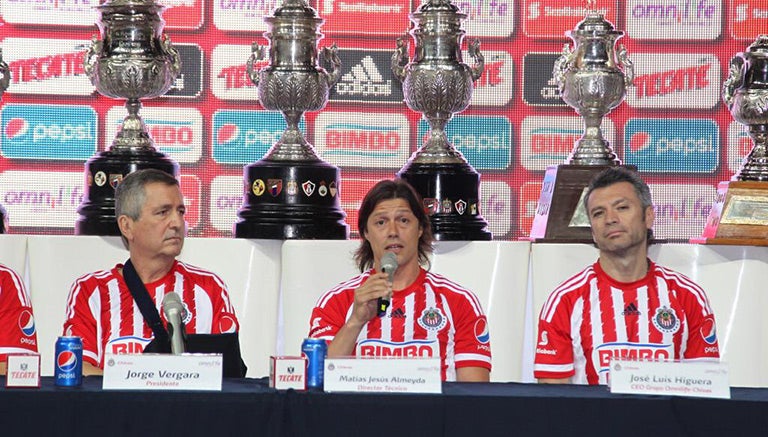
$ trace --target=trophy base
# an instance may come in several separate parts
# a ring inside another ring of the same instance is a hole
[[[79,216],[75,224],[75,235],[84,235],[118,236],[121,234],[118,227],[115,214],[115,189],[125,176],[130,173],[141,169],[154,168],[164,171],[178,178],[180,165],[162,153],[154,150],[147,150],[123,152],[114,152],[110,150],[102,152],[88,160],[85,164],[86,185],[83,200],[77,211]]]
[[[235,238],[262,239],[317,239],[340,240],[349,239],[349,229],[345,221],[346,215],[340,206],[340,172],[338,168],[322,161],[310,161],[306,162],[262,160],[244,167],[244,179],[246,186],[243,207],[237,212],[240,219],[234,226]]]
[[[529,241],[548,243],[583,243],[592,244],[593,240],[588,217],[582,206],[583,197],[592,178],[605,169],[615,167],[614,165],[576,165],[565,164],[554,166],[549,166],[545,173],[541,192],[529,237]],[[635,171],[636,166],[625,166]]]
[[[701,237],[689,240],[694,243],[717,245],[745,245],[768,246],[768,182],[754,181],[725,181],[718,184],[718,191]]]
[[[434,239],[438,241],[492,240],[492,234],[487,229],[488,224],[480,213],[480,198],[479,193],[480,175],[467,163],[437,164],[411,163],[399,171],[397,176],[408,182],[422,197],[424,207],[430,219]]]

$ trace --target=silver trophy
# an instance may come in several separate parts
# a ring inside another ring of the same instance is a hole
[[[265,48],[255,43],[246,67],[249,77],[257,87],[260,102],[265,109],[280,111],[288,124],[281,137],[260,160],[244,168],[245,189],[242,208],[237,212],[240,218],[234,226],[235,237],[240,238],[295,239],[346,239],[349,235],[348,227],[344,221],[346,216],[340,206],[340,170],[321,160],[299,130],[299,123],[304,112],[321,110],[327,104],[329,89],[339,80],[341,64],[335,46],[323,49],[323,57],[331,66],[330,73],[318,65],[317,43],[323,36],[318,29],[323,21],[304,0],[287,0],[268,17],[264,18],[269,30],[264,35],[270,41],[267,66],[257,70],[257,63],[265,58]]]
[[[422,113],[431,128],[428,139],[410,158],[397,175],[410,183],[423,198],[424,205],[430,216],[433,234],[437,240],[491,240],[492,234],[486,230],[487,224],[480,213],[480,176],[448,139],[445,128],[453,115],[466,109],[470,102],[474,88],[473,82],[479,78],[484,68],[484,59],[479,50],[479,40],[474,40],[467,48],[475,63],[471,68],[462,61],[461,45],[465,34],[461,22],[468,17],[448,0],[427,0],[410,16],[413,26],[410,32],[415,44],[415,56],[409,61],[408,46],[402,38],[397,39],[397,49],[392,58],[392,71],[402,83],[406,103],[410,109]]]
[[[85,165],[86,183],[84,199],[78,210],[80,215],[75,228],[76,234],[97,235],[120,235],[114,212],[114,190],[124,175],[141,168],[157,168],[178,177],[179,165],[157,150],[144,122],[138,114],[142,105],[140,100],[162,96],[171,88],[181,69],[180,57],[167,36],[163,34],[164,22],[161,15],[165,8],[151,0],[108,0],[97,7],[100,17],[97,23],[100,30],[100,39],[94,36],[84,60],[84,69],[92,83],[101,94],[115,99],[126,99],[125,107],[128,111],[110,148],[89,160]]]
[[[749,128],[749,134],[754,144],[750,152],[745,158],[738,172],[733,176],[733,180],[744,181],[768,181],[768,152],[766,148],[768,144],[768,35],[760,35],[748,48],[745,53],[738,53],[730,61],[729,75],[723,85],[722,96],[734,119]]]
[[[0,101],[2,98],[3,94],[9,86],[11,77],[10,70],[8,64],[3,60],[2,55],[2,50],[0,47]],[[6,209],[0,204],[0,233],[6,233],[8,229],[8,217]]]
[[[578,141],[566,163],[574,165],[617,165],[621,163],[603,136],[601,128],[603,117],[616,107],[624,100],[626,87],[632,84],[634,77],[633,66],[624,47],[615,50],[616,41],[623,36],[623,32],[615,30],[614,26],[596,11],[590,10],[587,15],[573,30],[566,33],[573,41],[574,47],[566,44],[553,69],[553,76],[559,87],[561,98],[584,119],[584,135]]]

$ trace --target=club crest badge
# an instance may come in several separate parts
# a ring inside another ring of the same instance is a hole
[[[438,331],[444,328],[447,324],[447,320],[445,316],[439,308],[428,308],[423,311],[421,315],[418,319],[418,324],[423,328],[429,331]]]
[[[260,179],[256,179],[252,184],[252,191],[255,196],[260,196],[264,194],[266,187],[264,181]]]
[[[678,331],[680,327],[680,321],[675,312],[674,309],[662,306],[656,310],[656,312],[652,319],[653,324],[657,330],[663,333],[674,333]]]
[[[296,181],[291,180],[286,182],[286,194],[290,196],[294,196],[298,194],[298,185]]]
[[[303,191],[307,197],[310,197],[314,192],[316,185],[312,182],[308,180],[303,183],[302,182],[302,187]]]
[[[283,186],[283,180],[281,179],[268,179],[267,181],[267,185],[269,189],[270,194],[274,197],[276,197],[282,192]]]

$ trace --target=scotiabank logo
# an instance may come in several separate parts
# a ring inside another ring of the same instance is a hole
[[[514,224],[512,220],[512,208],[514,204],[511,189],[508,184],[502,181],[493,181],[483,180],[480,186],[480,211],[488,223],[488,229],[496,239],[502,239],[508,237],[513,228]]]
[[[521,137],[520,158],[522,166],[528,170],[537,171],[544,171],[548,166],[564,163],[575,147],[575,143],[583,134],[583,123],[581,118],[577,116],[558,116],[546,117],[530,116],[523,120],[521,130]],[[602,130],[604,138],[613,146],[614,150],[618,150],[615,140],[615,129],[612,121],[608,118],[603,118]]]
[[[511,162],[511,125],[507,117],[477,116],[464,116],[460,115],[454,117],[449,124],[444,128],[449,141],[462,153],[472,166],[478,169],[487,169],[502,170],[508,168]],[[429,126],[422,118],[418,125],[418,137],[425,141],[429,138]]]
[[[98,19],[98,12],[96,8],[99,4],[99,0],[62,0],[41,2],[33,0],[2,0],[2,18],[6,23],[20,24],[43,25],[72,26],[92,26]]]
[[[261,111],[243,111],[221,110],[214,113],[212,129],[212,157],[217,163],[242,164],[254,162],[262,158],[267,151],[281,136],[286,127],[285,121],[281,114],[273,112]],[[304,132],[304,122],[302,121],[298,127]]]
[[[392,25],[392,23],[408,23],[408,15],[411,9],[411,0],[318,0],[318,11],[325,21],[323,28],[323,33],[332,33],[379,36],[386,35],[398,36],[403,34],[404,29]]]
[[[560,96],[558,84],[553,77],[553,70],[555,62],[562,55],[559,53],[527,53],[523,59],[523,99],[528,105],[535,106],[567,106]]]
[[[599,373],[610,372],[611,359],[620,359],[636,361],[670,361],[674,356],[673,345],[630,343],[625,343],[605,343],[594,348],[592,358]]]
[[[580,0],[525,0],[521,12],[523,19],[523,31],[526,36],[536,38],[551,38],[566,39],[565,32],[573,29],[586,15],[585,1]],[[596,10],[612,23],[616,23],[616,13],[617,9],[615,0],[596,0],[595,5]]]
[[[42,159],[61,160],[84,160],[92,156],[97,149],[97,114],[90,106],[38,105],[6,104],[0,112],[0,124],[2,128],[2,155],[8,158],[38,160]]]
[[[415,340],[404,342],[389,342],[381,340],[370,339],[359,342],[357,346],[357,352],[358,356],[370,356],[385,357],[389,356],[414,358],[419,357],[439,357],[439,344],[435,341],[422,340],[424,341]]]
[[[3,42],[3,59],[8,63],[12,78],[8,92],[15,94],[91,95],[95,89],[84,71],[83,63],[86,51],[92,42],[85,40],[42,39],[20,38],[6,38]]]
[[[634,87],[627,87],[627,103],[633,108],[671,108],[712,109],[720,102],[720,63],[717,57],[708,54],[656,53],[632,54],[635,70]]]
[[[649,119],[641,118],[628,120],[624,130],[624,151],[625,163],[636,165],[640,172],[701,173],[711,173],[717,168],[719,161],[720,140],[718,127],[714,120],[706,119],[690,119],[668,118]]]
[[[734,39],[753,41],[756,35],[768,33],[768,4],[763,0],[733,0],[731,4],[729,20],[731,24],[731,34]]]
[[[15,227],[22,227],[72,229],[77,216],[77,209],[82,201],[83,193],[83,171],[76,172],[7,171],[0,173],[0,201],[8,211],[10,226]]]
[[[502,51],[483,52],[485,60],[484,69],[481,76],[474,83],[474,90],[470,104],[473,106],[477,105],[486,106],[507,106],[511,101],[513,96],[514,74],[514,64],[510,54]],[[463,55],[465,62],[472,63],[473,61],[466,51]]]
[[[476,36],[497,37],[506,37],[511,36],[514,32],[514,18],[515,4],[514,0],[459,0],[452,3],[468,16],[463,25],[468,35]]]
[[[258,90],[247,74],[246,63],[252,52],[250,46],[242,45],[218,45],[213,50],[211,57],[211,92],[220,99],[229,100],[242,100],[254,102],[258,101]],[[263,61],[265,66],[267,61]]]
[[[400,168],[410,154],[410,128],[406,115],[399,114],[361,113],[321,111],[315,121],[316,150],[327,161],[337,166],[362,165],[379,168]]]
[[[232,232],[233,226],[237,218],[237,213],[243,202],[243,192],[244,180],[242,175],[238,176],[218,176],[213,179],[210,186],[209,219],[214,229],[224,232]]]
[[[141,111],[141,116],[154,143],[161,151],[180,163],[197,163],[202,155],[203,121],[202,115],[196,108],[166,107],[150,107],[144,106]],[[127,114],[125,108],[121,106],[114,106],[107,113],[106,136],[110,139],[114,138],[120,125]]]
[[[329,100],[342,102],[381,103],[402,103],[403,95],[401,83],[393,74],[391,68],[391,61],[393,50],[348,50],[340,49],[338,53],[341,63],[341,78],[332,88],[329,94]],[[323,56],[319,56],[324,66]]]
[[[662,2],[655,0],[627,0],[626,5],[626,20],[629,34],[633,39],[644,40],[715,40],[720,36],[723,14],[722,0],[669,0]]]
[[[181,29],[188,30],[199,29],[203,23],[203,19],[204,7],[203,0],[163,0],[162,4],[168,8],[163,12],[162,17],[165,21],[165,30],[171,30]]]
[[[219,0],[213,2],[213,17],[214,25],[220,30],[255,32],[262,32],[268,30],[263,17],[271,16],[275,8],[282,3],[277,0],[261,0],[253,1],[231,0]]]
[[[686,239],[700,236],[704,228],[713,203],[716,196],[716,188],[709,184],[649,184],[653,196],[655,213],[654,230],[654,235],[658,238]]]
[[[728,127],[727,146],[727,159],[729,171],[734,174],[740,170],[746,156],[751,152],[754,147],[754,143],[749,135],[748,127],[738,122],[732,121]]]

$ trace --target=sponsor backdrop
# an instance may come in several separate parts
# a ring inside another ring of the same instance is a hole
[[[768,4],[763,0],[597,0],[597,7],[626,35],[619,41],[627,47],[636,69],[636,85],[628,90],[626,101],[605,120],[605,134],[625,163],[637,165],[652,186],[657,206],[656,234],[662,238],[686,239],[700,234],[720,180],[729,180],[752,145],[743,127],[733,121],[719,94],[732,55],[745,50],[758,34],[768,32]],[[13,232],[72,234],[84,187],[83,162],[112,143],[118,123],[125,115],[124,102],[99,95],[84,73],[82,61],[96,29],[96,0],[2,0],[0,35],[4,58],[11,68],[12,81],[0,108],[0,202],[8,209]],[[584,17],[583,0],[453,0],[469,17],[464,23],[468,38],[479,38],[486,63],[469,108],[447,125],[450,139],[482,175],[482,210],[496,239],[516,239],[528,235],[545,167],[564,162],[582,130],[580,119],[560,99],[550,71],[564,44],[571,41],[564,34]],[[247,79],[246,65],[253,41],[266,45],[264,18],[278,5],[275,0],[165,0],[165,30],[182,55],[183,71],[167,96],[145,101],[142,114],[159,148],[181,164],[183,190],[189,206],[189,231],[192,236],[229,237],[242,201],[242,167],[261,158],[285,127],[282,115],[261,109],[255,86]],[[317,0],[311,3],[325,20],[320,46],[338,45],[343,71],[324,111],[307,114],[301,126],[322,157],[342,169],[341,201],[355,234],[356,210],[363,194],[379,179],[392,177],[418,147],[427,131],[426,123],[404,105],[401,86],[388,67],[396,39],[410,29],[408,14],[419,6],[419,0]]]

